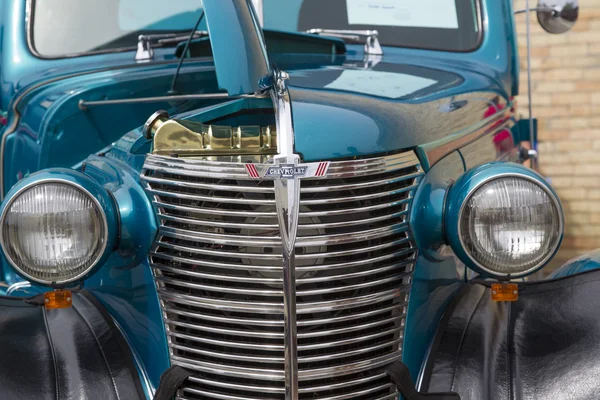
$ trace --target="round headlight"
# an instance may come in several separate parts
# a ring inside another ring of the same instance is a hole
[[[507,175],[484,180],[474,187],[465,199],[458,214],[458,235],[464,251],[477,267],[492,275],[517,277],[528,274],[543,266],[556,251],[561,241],[563,229],[563,216],[559,201],[549,188],[536,179],[526,175]]]
[[[107,245],[108,228],[106,216],[98,200],[84,188],[69,181],[43,181],[24,187],[11,198],[4,208],[1,220],[2,224],[1,239],[2,247],[8,260],[21,275],[32,281],[44,284],[63,284],[75,281],[86,275],[96,264],[102,256]]]

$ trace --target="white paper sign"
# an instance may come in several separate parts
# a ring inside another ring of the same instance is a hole
[[[452,29],[458,29],[458,20],[455,0],[346,0],[347,5],[348,21],[349,25],[373,25],[407,27],[441,28]]]
[[[433,85],[439,82],[432,79],[424,78],[408,74],[403,74],[380,71],[366,70],[345,70],[336,80],[326,86],[326,88],[350,91],[395,99],[406,96]]]

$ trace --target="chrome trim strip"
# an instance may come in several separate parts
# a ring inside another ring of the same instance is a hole
[[[239,258],[243,257],[245,258],[267,260],[278,259],[282,259],[281,255],[275,254],[246,253],[243,254],[239,253],[211,250],[201,248],[191,247],[159,241],[160,246],[175,250],[187,251],[188,252],[193,252],[204,255],[226,257]],[[259,270],[271,270],[275,271],[280,269],[276,266],[254,266],[250,267],[245,265],[244,268],[247,269],[253,268]]]
[[[172,364],[182,366],[182,367],[209,373],[231,377],[246,378],[250,378],[259,380],[278,381],[283,382],[285,379],[284,372],[280,370],[261,369],[255,368],[239,367],[229,366],[212,362],[192,360],[175,355],[171,355],[172,359]]]
[[[368,377],[356,379],[335,384],[324,385],[308,387],[300,389],[300,393],[311,393],[319,391],[336,389],[337,388],[342,388],[346,386],[351,386],[372,381],[386,377],[388,373],[382,373],[374,375]]]
[[[29,288],[31,287],[31,283],[28,281],[23,281],[19,282],[16,282],[9,286],[6,292],[6,295],[10,296],[15,291],[20,289]]]
[[[284,349],[283,344],[279,345],[271,344],[260,344],[241,342],[237,342],[229,340],[219,339],[213,339],[202,337],[201,336],[184,334],[176,332],[173,332],[169,334],[178,338],[182,338],[187,340],[192,341],[203,343],[214,344],[220,346],[228,346],[236,348],[241,348],[264,351],[283,351]]]
[[[243,312],[265,314],[281,314],[283,311],[283,304],[279,303],[254,302],[242,301],[221,300],[207,297],[200,298],[192,295],[188,295],[177,293],[160,288],[156,289],[160,295],[166,300],[188,305],[202,307],[209,309],[236,312]]]
[[[317,379],[324,375],[331,377],[341,376],[364,371],[368,369],[374,368],[391,363],[401,358],[402,354],[401,350],[396,351],[396,352],[382,356],[376,357],[369,359],[351,363],[341,366],[330,367],[307,370],[302,370],[299,376],[299,380],[302,381]]]
[[[231,316],[223,317],[207,314],[203,314],[199,311],[194,310],[194,312],[182,310],[165,304],[164,309],[167,312],[192,318],[201,320],[205,320],[225,323],[246,325],[267,326],[272,326],[279,327],[283,326],[283,320],[265,320],[237,318]]]
[[[170,180],[158,178],[150,176],[146,176],[142,178],[147,182],[150,182],[159,184],[187,188],[194,188],[215,191],[230,191],[234,190],[240,192],[263,193],[271,193],[273,192],[272,188],[268,187],[233,185],[208,184],[170,179]]]
[[[153,189],[148,188],[147,191],[153,195],[177,198],[210,202],[223,203],[245,204],[262,205],[275,205],[275,200],[267,199],[257,200],[259,199],[237,198],[223,198],[216,196],[205,196],[194,194],[189,194],[178,192],[168,192],[163,190]]]
[[[173,101],[201,100],[204,99],[232,99],[230,100],[245,98],[256,98],[261,96],[252,94],[236,95],[232,96],[227,93],[208,93],[206,94],[197,94],[175,95],[157,96],[138,98],[108,99],[110,100],[87,100],[81,99],[78,104],[79,110],[86,110],[90,108],[105,105],[133,104],[140,103],[149,103]]]
[[[243,390],[260,392],[275,393],[284,393],[284,388],[263,386],[243,385],[225,382],[207,379],[191,376],[187,379],[192,382],[197,383],[219,387],[232,389],[237,390]]]
[[[113,322],[125,340],[132,354],[136,368],[139,374],[142,378],[146,393],[151,397],[153,397],[156,390],[152,384],[150,378],[148,377],[146,369],[144,368],[139,355],[133,346],[132,346],[130,341],[123,329],[117,321],[111,316]]]
[[[184,211],[213,214],[231,216],[235,216],[246,217],[250,215],[254,217],[275,217],[277,213],[273,212],[267,212],[245,211],[244,212],[238,211],[234,211],[219,209],[206,208],[187,206],[183,206],[175,204],[164,203],[164,202],[154,200],[153,204],[160,208],[166,208]]]
[[[276,179],[274,183],[277,213],[282,241],[283,253],[283,284],[284,318],[285,400],[298,400],[299,381],[297,337],[295,255],[295,243],[298,229],[300,196],[300,180],[295,176],[293,179]],[[277,70],[275,86],[271,92],[274,106],[278,139],[279,155],[275,156],[274,160],[276,164],[298,164],[301,158],[294,153],[294,135],[291,106],[289,91],[287,86],[288,74]]]

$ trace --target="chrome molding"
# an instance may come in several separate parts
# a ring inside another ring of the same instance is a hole
[[[284,318],[285,400],[298,400],[298,360],[297,337],[295,255],[295,246],[299,216],[300,198],[300,180],[295,177],[291,179],[278,179],[274,180],[275,199],[283,252],[283,274]],[[294,134],[290,98],[287,86],[288,74],[282,71],[277,72],[275,86],[272,90],[271,94],[274,105],[277,130],[279,134],[279,154],[274,157],[275,164],[298,164],[301,158],[294,153]]]
[[[120,99],[100,100],[94,101],[81,99],[78,104],[79,110],[85,110],[91,107],[106,105],[125,104],[148,103],[152,103],[170,101],[206,100],[207,99],[227,99],[252,98],[261,97],[260,95],[252,94],[248,94],[231,96],[227,93],[209,93],[207,94],[196,94],[174,95],[158,96],[139,98],[128,98]]]
[[[22,282],[17,282],[10,285],[6,291],[6,295],[10,296],[16,291],[22,289],[31,288],[31,283],[28,281],[20,281]]]
[[[141,379],[140,379],[143,385],[143,388],[146,394],[151,397],[154,397],[156,390],[152,384],[142,361],[139,355],[129,339],[121,326],[114,317],[110,316],[113,322],[119,331],[126,342],[132,354],[134,363],[137,371]]]

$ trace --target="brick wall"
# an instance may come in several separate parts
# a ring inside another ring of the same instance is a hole
[[[566,217],[565,239],[557,256],[551,267],[555,267],[564,261],[593,249],[600,248],[600,0],[580,0],[580,10],[579,19],[573,29],[565,34],[557,35],[548,34],[539,26],[535,13],[531,13],[533,105],[534,114],[539,120],[539,131],[540,171],[551,180],[564,205]],[[520,91],[518,107],[523,116],[527,116],[526,31],[526,16],[522,14],[516,16],[521,64]],[[514,0],[514,9],[524,9],[525,0]],[[530,0],[530,5],[535,6],[538,0]]]

